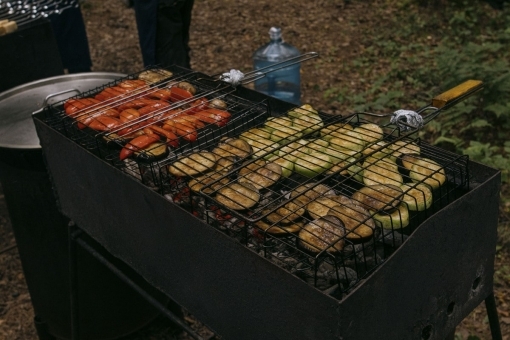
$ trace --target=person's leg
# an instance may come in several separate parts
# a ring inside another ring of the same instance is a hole
[[[135,16],[138,32],[139,42],[142,54],[143,62],[145,66],[154,65],[157,63],[156,58],[156,38],[157,26],[156,24],[157,18],[158,0],[134,0],[133,3],[135,11]]]
[[[176,65],[184,67],[190,68],[189,45],[188,47],[189,37],[189,28],[191,21],[191,12],[193,5],[193,0],[172,0],[168,1],[160,1],[160,5],[158,12],[156,43],[156,63],[165,66]]]
[[[86,30],[80,8],[72,7],[64,10],[61,14],[54,14],[49,16],[55,36],[64,68],[70,73],[87,72],[91,71],[92,60],[91,60]]]

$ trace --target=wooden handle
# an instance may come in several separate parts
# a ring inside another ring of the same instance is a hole
[[[458,100],[460,100],[474,93],[483,88],[483,82],[478,80],[468,80],[463,83],[433,98],[432,102],[432,106],[437,108],[441,108]]]

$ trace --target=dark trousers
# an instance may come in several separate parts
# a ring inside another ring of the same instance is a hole
[[[74,73],[91,71],[92,60],[91,60],[86,30],[81,11],[79,7],[66,8],[61,14],[53,14],[49,16],[64,68],[70,73]]]
[[[154,65],[159,65],[164,67],[174,65],[190,68],[189,28],[191,21],[191,17],[194,0],[134,0],[134,5],[140,45],[142,52],[143,61],[145,66]]]

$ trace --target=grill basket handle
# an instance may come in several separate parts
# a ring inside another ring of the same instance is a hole
[[[432,99],[432,106],[442,109],[453,105],[471,95],[483,88],[483,82],[479,80],[468,80],[463,83],[455,87],[450,89],[443,93],[437,96]]]

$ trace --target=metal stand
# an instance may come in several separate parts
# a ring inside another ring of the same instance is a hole
[[[79,308],[79,302],[77,296],[78,289],[79,289],[77,277],[78,269],[76,258],[76,250],[78,245],[88,252],[98,260],[137,292],[164,315],[192,337],[197,340],[206,340],[195,332],[180,318],[165,305],[160,302],[131,279],[128,274],[123,271],[116,266],[103,255],[100,250],[96,248],[88,241],[83,237],[85,233],[71,222],[69,228],[69,247],[70,255],[69,262],[70,272],[71,314],[72,340],[79,340],[79,316],[78,312]],[[494,294],[492,292],[485,300],[486,308],[493,340],[502,340],[502,336],[497,311]],[[445,340],[453,340],[455,337],[455,328],[446,338]],[[41,338],[41,340],[45,340],[48,338]],[[214,336],[208,340],[216,338]]]
[[[75,223],[70,223],[69,228],[69,256],[70,278],[71,324],[71,340],[80,340],[79,312],[78,285],[77,274],[79,269],[76,259],[76,251],[78,245],[88,252],[111,271],[132,288],[170,320],[194,339],[199,340],[206,340],[195,332],[165,304],[161,303],[143,288],[139,285],[125,272],[120,269],[104,256],[99,249],[97,249],[88,241],[83,237],[85,233],[80,229],[73,224]]]

